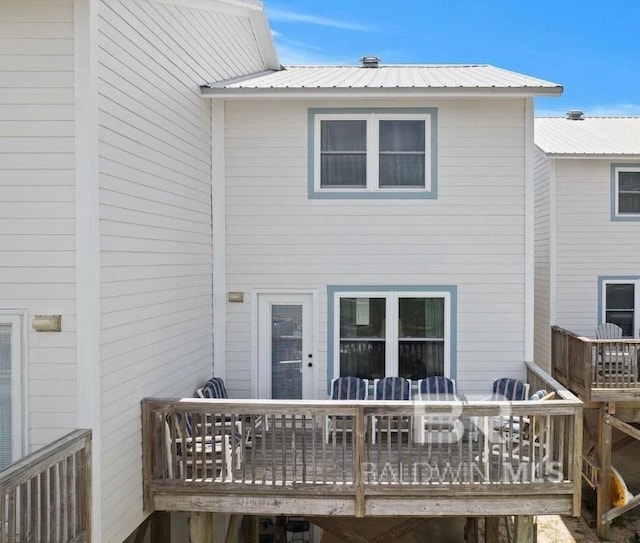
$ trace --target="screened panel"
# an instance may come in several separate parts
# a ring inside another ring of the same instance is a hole
[[[628,337],[633,337],[635,328],[634,322],[635,288],[634,284],[631,283],[627,284],[606,284],[606,295],[605,322],[615,323],[623,329],[623,336]]]
[[[322,154],[321,159],[321,170],[320,179],[321,187],[352,188],[366,188],[366,154]]]
[[[370,379],[381,378],[385,376],[385,362],[386,344],[384,340],[372,341],[366,341],[340,340],[340,376],[354,376],[366,379]]]
[[[0,325],[0,470],[8,466],[13,461],[13,442],[12,419],[13,414],[12,407],[12,372],[11,345],[12,327],[9,325]]]
[[[386,298],[350,297],[352,298],[340,298],[340,376],[355,376],[363,378],[372,379],[384,376],[385,369],[386,335],[385,327],[386,305]]]
[[[274,305],[272,307],[271,323],[272,327],[271,349],[272,355],[272,399],[302,399],[302,305]]]
[[[381,120],[379,124],[379,184],[380,188],[389,187],[425,187],[425,121],[415,120]]]
[[[444,375],[444,341],[418,341],[400,340],[398,347],[398,375],[402,377],[413,379],[420,379],[431,376]]]
[[[398,298],[398,335],[399,339],[398,350],[398,374],[403,377],[417,379],[435,375],[444,375],[444,334],[445,302],[444,298]]]
[[[619,213],[631,213],[636,214],[640,213],[640,172],[618,172],[619,177],[618,188],[619,194],[618,209]]]
[[[321,152],[352,152],[354,151],[366,152],[366,120],[323,120],[321,123]]]

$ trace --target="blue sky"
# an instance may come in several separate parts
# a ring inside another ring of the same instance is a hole
[[[588,115],[640,115],[640,0],[580,1],[570,0],[296,0],[263,0],[282,64],[356,64],[363,55],[377,55],[387,64],[423,63],[486,63],[562,84],[565,90],[562,97],[536,99],[536,115],[561,115],[569,109],[581,109]]]

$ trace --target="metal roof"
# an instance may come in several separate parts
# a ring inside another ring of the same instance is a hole
[[[549,155],[562,156],[611,156],[640,155],[640,117],[590,117],[586,116],[584,120],[573,120],[557,117],[540,117],[535,119],[535,134],[534,138],[536,145]]]
[[[558,84],[487,65],[380,65],[377,69],[358,66],[290,66],[278,71],[269,71],[233,80],[213,83],[202,88],[203,94],[222,96],[255,96],[301,94],[308,96],[312,90],[332,95],[365,93],[378,95],[386,93],[393,94],[471,94],[475,93],[529,95],[561,94],[563,88]]]

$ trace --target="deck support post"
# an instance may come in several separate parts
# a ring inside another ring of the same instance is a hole
[[[484,535],[485,543],[499,543],[499,517],[485,517],[485,533]]]
[[[151,516],[149,526],[150,540],[156,543],[171,543],[171,513],[164,511],[155,511]]]
[[[213,513],[205,512],[192,512],[189,521],[189,534],[191,543],[212,543],[213,537]]]
[[[609,534],[610,523],[606,522],[604,516],[609,509],[611,500],[610,490],[611,455],[612,433],[612,426],[608,423],[609,413],[609,403],[602,403],[599,408],[599,431],[598,436],[599,440],[598,447],[600,468],[598,478],[598,485],[596,491],[596,530],[597,534],[600,539],[607,539]]]
[[[534,543],[537,539],[537,533],[535,519],[533,515],[517,515],[515,518],[515,543]]]
[[[466,543],[479,543],[478,526],[478,517],[467,517],[465,524],[464,531],[464,539]]]

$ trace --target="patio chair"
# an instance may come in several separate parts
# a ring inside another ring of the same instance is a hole
[[[464,432],[464,427],[459,417],[454,415],[424,415],[415,417],[418,427],[413,430],[419,443],[453,443],[461,440]],[[455,380],[442,376],[432,376],[418,381],[417,398],[422,401],[460,401],[456,393],[456,384]]]
[[[624,345],[615,342],[623,338],[623,329],[616,324],[607,322],[599,324],[595,331],[596,339],[603,340],[611,340],[611,343],[598,344],[596,364],[594,370],[599,375],[594,375],[594,380],[597,382],[603,378],[608,381],[610,379],[616,381],[627,376],[634,376],[637,374],[638,356],[635,345]]]
[[[212,377],[207,381],[203,387],[197,389],[196,393],[200,398],[207,399],[230,399],[223,379],[219,377]],[[243,434],[243,424],[245,429],[244,434],[244,443],[247,448],[252,446],[253,425],[257,429],[262,425],[263,421],[262,415],[257,415],[253,417],[253,424],[252,423],[252,416],[236,416],[235,423],[238,433]],[[225,424],[231,424],[232,420],[230,416],[225,416]],[[256,432],[257,436],[261,434]]]
[[[524,462],[532,464],[547,461],[549,446],[551,437],[550,432],[551,426],[549,416],[541,415],[535,415],[530,417],[527,416],[512,420],[510,427],[503,427],[503,437],[509,439],[503,439],[503,457],[518,462]],[[530,396],[529,401],[536,402],[546,401],[555,398],[555,392],[550,393],[542,389]]]
[[[231,481],[233,477],[234,463],[233,454],[234,442],[237,451],[240,447],[239,440],[232,435],[224,431],[224,427],[206,424],[195,421],[195,426],[191,415],[183,416],[177,413],[168,414],[165,420],[165,445],[167,457],[167,472],[168,478],[211,479],[218,481]],[[198,428],[194,435],[194,428]],[[236,467],[239,467],[236,460]]]
[[[366,400],[368,396],[368,380],[352,376],[345,376],[332,379],[331,394],[330,400]],[[348,431],[353,431],[352,417],[326,416],[326,441],[328,444],[337,430]]]
[[[607,323],[602,323],[597,326],[595,332],[596,339],[621,339],[623,336],[623,329],[619,326],[613,323],[605,322]]]
[[[522,401],[527,399],[530,385],[529,384],[514,378],[499,378],[493,382],[491,395],[482,399],[482,401]],[[494,430],[500,430],[503,426],[505,421],[503,416],[498,416],[487,419],[485,416],[481,419],[475,416],[472,420],[472,439],[477,442],[480,431],[484,434],[488,440],[492,439]]]
[[[374,379],[374,399],[378,400],[397,401],[395,400],[407,401],[411,401],[411,380],[401,377],[384,377],[383,379]],[[397,416],[371,416],[372,444],[376,443],[377,432],[381,431],[394,432],[398,434],[404,431],[409,435],[409,439],[411,439],[412,426],[411,417]]]

